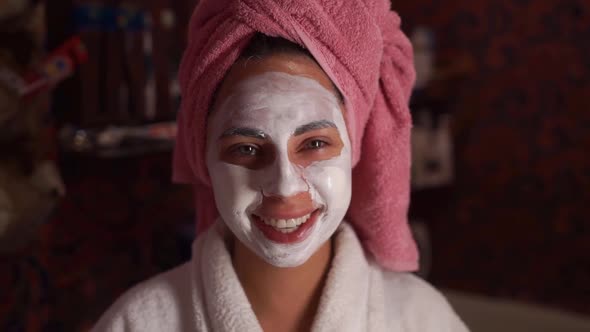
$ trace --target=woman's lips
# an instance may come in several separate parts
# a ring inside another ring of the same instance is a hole
[[[297,218],[283,219],[276,219],[265,217],[261,217],[254,214],[252,216],[255,224],[268,239],[274,242],[285,244],[290,244],[299,242],[305,239],[309,235],[310,230],[317,220],[320,214],[320,210],[318,209],[308,214]]]

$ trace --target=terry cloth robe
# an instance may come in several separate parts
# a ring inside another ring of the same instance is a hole
[[[181,331],[218,332],[231,331],[244,332],[251,331],[255,332],[262,331],[233,267],[226,240],[221,234],[219,222],[216,227],[212,227],[198,237],[193,244],[193,257],[189,262],[140,284],[127,292],[107,311],[94,328],[95,332],[107,331],[112,332],[134,331],[141,332]],[[311,331],[348,331],[460,332],[469,331],[441,294],[426,282],[410,273],[386,271],[367,258],[353,228],[344,222],[335,233],[333,261],[321,297]]]

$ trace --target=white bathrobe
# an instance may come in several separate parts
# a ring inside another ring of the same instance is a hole
[[[129,331],[147,332],[152,331],[212,331],[219,332],[230,331],[245,332],[262,330],[233,268],[229,252],[219,227],[212,227],[193,242],[193,258],[188,262],[172,270],[157,276],[135,287],[122,296],[104,315],[92,330],[97,332],[106,331],[118,332]],[[366,257],[361,245],[353,229],[344,222],[335,235],[335,254],[311,331],[349,331],[460,332],[469,331],[441,294],[426,282],[411,274],[385,271]]]

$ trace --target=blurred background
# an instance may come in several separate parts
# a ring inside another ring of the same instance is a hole
[[[474,331],[589,331],[590,308],[590,169],[590,1],[581,0],[480,0],[476,1],[394,0],[393,7],[403,19],[403,28],[414,44],[418,79],[411,105],[414,119],[411,222],[423,256],[420,274],[442,290]],[[116,298],[136,283],[188,260],[194,229],[191,188],[170,183],[172,150],[176,128],[174,121],[180,98],[176,72],[185,43],[187,23],[197,0],[87,0],[3,0],[0,4],[0,331],[86,331]]]

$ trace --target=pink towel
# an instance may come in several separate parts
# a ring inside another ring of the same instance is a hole
[[[418,256],[416,246],[407,223],[407,210],[409,202],[410,160],[410,137],[411,119],[408,108],[408,101],[415,76],[411,44],[400,29],[400,20],[397,14],[390,11],[390,0],[201,0],[190,21],[188,46],[180,67],[180,81],[183,99],[179,119],[179,132],[174,157],[174,181],[194,184],[198,227],[199,232],[209,226],[217,216],[205,159],[206,117],[214,91],[224,76],[253,36],[258,32],[271,36],[284,38],[307,48],[344,95],[347,112],[347,122],[353,155],[353,195],[347,218],[355,229],[364,246],[383,267],[397,271],[410,271],[418,268]]]

